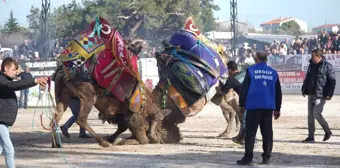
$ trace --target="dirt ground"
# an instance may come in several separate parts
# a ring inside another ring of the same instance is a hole
[[[83,168],[87,167],[106,168],[110,167],[121,168],[138,167],[145,168],[149,167],[156,168],[173,168],[182,167],[186,168],[197,167],[209,168],[214,167],[237,167],[235,162],[242,157],[244,150],[242,146],[235,144],[229,139],[216,138],[225,128],[225,122],[220,109],[212,104],[208,104],[201,113],[196,116],[187,119],[185,123],[180,126],[181,130],[184,135],[184,139],[178,144],[172,144],[166,145],[162,144],[150,145],[128,146],[114,146],[105,149],[100,147],[93,139],[78,139],[78,132],[79,128],[76,124],[70,129],[71,139],[62,138],[64,154],[60,154],[57,149],[51,149],[51,137],[48,131],[43,130],[40,124],[39,116],[36,117],[32,128],[32,121],[34,109],[20,110],[16,123],[11,129],[11,134],[16,153],[16,163],[18,168],[65,168],[72,167]],[[323,113],[329,123],[334,135],[328,142],[321,142],[324,134],[317,123],[316,140],[317,142],[313,144],[303,144],[299,142],[307,137],[307,99],[300,96],[293,96],[285,95],[283,102],[282,115],[280,119],[274,122],[274,146],[272,158],[273,162],[270,166],[262,166],[263,167],[340,167],[340,125],[339,121],[340,111],[340,96],[334,97],[332,101],[327,102],[326,106]],[[101,123],[97,118],[97,111],[94,109],[89,121],[94,130],[103,136],[115,132],[116,126]],[[260,134],[258,130],[258,136],[259,140],[256,146],[254,162],[259,163],[261,160],[262,143]],[[63,117],[62,124],[72,114],[68,111]],[[0,167],[5,167],[4,162],[4,157],[0,156]],[[123,138],[127,137],[131,133],[127,132],[120,136]],[[39,115],[43,110],[38,110]],[[255,167],[261,167],[258,163]],[[67,159],[67,164],[63,158]],[[44,124],[47,125],[47,119]]]

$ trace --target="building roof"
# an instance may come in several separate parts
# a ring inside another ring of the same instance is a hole
[[[318,26],[313,28],[313,29],[318,28],[328,28],[329,27],[340,26],[340,24],[323,24],[325,25]]]
[[[282,22],[293,19],[293,17],[284,17],[286,18],[281,17],[280,18],[274,19],[261,24],[260,23],[261,26],[265,25],[280,24]]]
[[[262,34],[252,33],[248,33],[242,36],[246,37],[248,39],[259,41],[267,43],[272,43],[274,40],[283,41],[287,39],[290,41],[294,38],[295,38],[295,36],[289,35],[285,35],[269,34]]]

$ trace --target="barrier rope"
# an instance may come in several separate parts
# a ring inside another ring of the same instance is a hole
[[[62,145],[60,131],[60,129],[54,118],[54,113],[52,109],[56,109],[56,105],[55,104],[52,96],[50,90],[51,92],[51,79],[49,79],[48,82],[48,88],[44,88],[46,89],[42,91],[44,92],[40,94],[41,90],[40,91],[41,86],[39,89],[39,97],[37,103],[36,108],[33,115],[32,124],[32,130],[33,132],[35,118],[39,103],[41,102],[43,109],[42,113],[40,115],[40,124],[44,130],[51,130],[54,128],[50,125],[49,127],[45,127],[43,123],[43,115],[47,115],[45,116],[52,121],[55,128],[56,136],[61,147],[57,149],[58,152],[61,156],[63,160],[68,166],[70,168],[74,168],[74,167],[71,163],[70,164],[66,158],[67,157],[63,150]],[[56,144],[56,139],[52,136],[53,143]]]

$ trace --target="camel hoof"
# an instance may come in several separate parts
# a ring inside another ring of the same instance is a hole
[[[154,134],[150,134],[149,136],[150,142],[156,144],[160,143],[160,138]]]
[[[222,133],[218,135],[218,137],[223,138],[231,138],[231,135],[226,133]]]
[[[61,148],[61,145],[59,144],[55,144],[53,142],[51,147],[54,148]]]
[[[100,142],[99,145],[106,148],[112,145],[111,144],[111,143],[107,141],[103,140],[105,141]]]
[[[142,139],[137,141],[139,142],[139,143],[143,145],[150,143],[149,142],[149,140],[147,139]]]

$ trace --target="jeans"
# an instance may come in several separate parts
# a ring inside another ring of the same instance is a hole
[[[246,131],[246,117],[247,111],[245,111],[242,119],[243,124],[241,130],[241,134],[244,135],[245,135]]]
[[[8,168],[15,168],[14,153],[14,148],[11,140],[10,137],[8,126],[1,124],[0,125],[0,155],[4,150],[6,164]]]
[[[63,126],[67,128],[67,129],[71,127],[76,121],[80,110],[80,100],[76,98],[72,98],[70,101],[69,106],[72,112],[72,115]],[[86,135],[86,130],[81,127],[80,126],[79,135]]]
[[[325,133],[330,133],[331,131],[327,122],[323,116],[322,115],[323,108],[326,102],[326,100],[324,99],[315,99],[317,98],[313,95],[308,95],[308,126],[309,136],[310,138],[314,138],[315,128],[315,118],[322,127]]]
[[[260,125],[260,128],[263,139],[263,152],[262,157],[265,158],[270,158],[271,156],[273,144],[273,135],[272,122],[273,110],[248,110],[246,116],[246,124],[245,151],[245,158],[251,160],[253,159],[253,153],[256,136],[258,125]]]
[[[20,98],[19,107],[23,108],[21,107],[27,108],[27,104],[28,100],[29,89],[23,89],[25,90],[21,90],[20,93]]]

